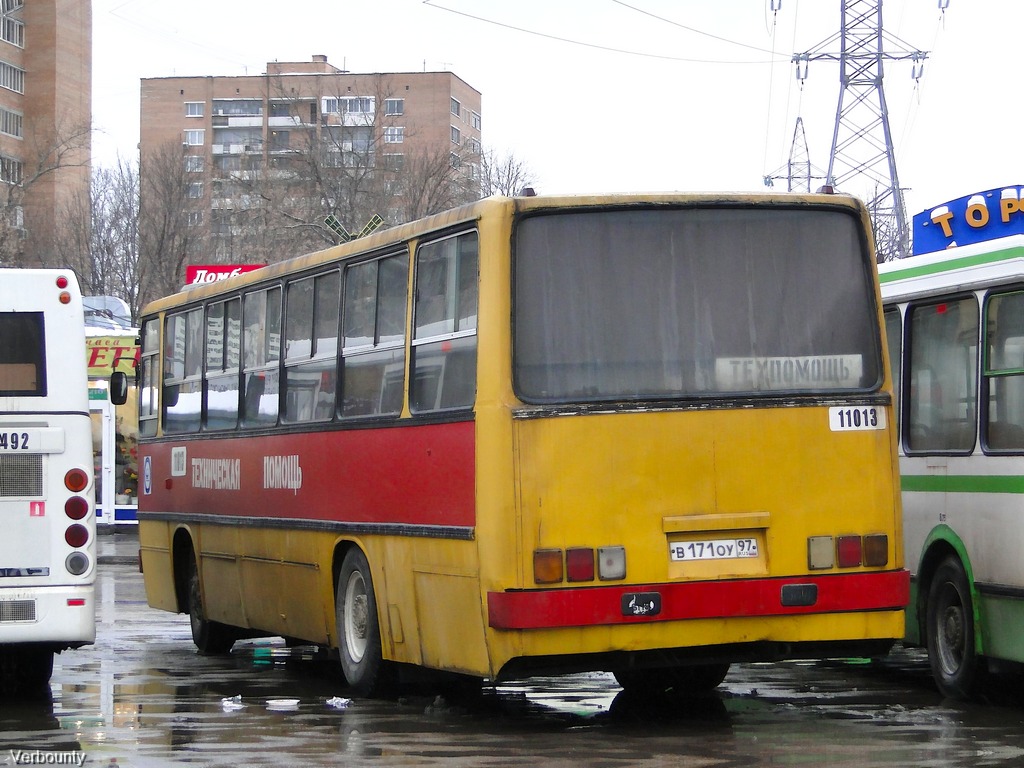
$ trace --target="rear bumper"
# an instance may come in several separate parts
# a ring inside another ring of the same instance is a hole
[[[728,580],[494,592],[487,593],[488,626],[500,630],[546,629],[703,619],[716,619],[903,610],[909,601],[909,571],[864,572],[765,579],[732,579]]]
[[[28,590],[12,589],[0,593],[0,644],[45,643],[61,648],[75,647],[94,642],[96,634],[95,613],[96,609],[94,588],[90,587],[55,587]]]

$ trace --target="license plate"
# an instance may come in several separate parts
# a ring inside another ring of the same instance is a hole
[[[753,538],[738,538],[734,539],[718,539],[678,542],[673,542],[669,544],[671,562],[729,559],[758,557],[759,553],[757,540]]]
[[[38,449],[38,435],[37,430],[4,430],[0,431],[0,451],[26,451]]]
[[[24,428],[20,429],[0,428],[0,453],[22,452],[33,453],[48,453],[59,452],[64,449],[64,437],[63,430],[56,428]]]

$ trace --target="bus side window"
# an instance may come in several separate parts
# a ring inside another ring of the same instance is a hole
[[[1024,291],[991,296],[987,306],[985,378],[987,393],[986,446],[989,450],[1019,452],[1024,451]]]
[[[975,446],[976,428],[978,309],[974,296],[931,304],[914,306],[909,310],[910,348],[909,370],[906,374],[910,385],[906,443],[908,451],[970,453]]]
[[[478,234],[474,231],[422,245],[417,249],[412,372],[410,407],[414,413],[473,406],[476,390],[476,375],[478,283]]]
[[[164,383],[162,402],[164,431],[170,434],[196,432],[200,429],[202,400],[203,309],[199,308],[168,317],[166,321]]]
[[[408,256],[404,253],[355,265],[346,269],[343,313],[344,323],[342,358],[342,387],[341,416],[346,417],[399,414],[402,408],[405,359],[404,346],[408,280]]]
[[[153,380],[157,370],[159,350],[159,322],[154,318],[143,323],[141,331],[141,342],[139,378],[139,436],[154,436],[157,432],[159,409],[159,392],[160,382]]]
[[[281,349],[281,291],[278,287],[246,294],[243,304],[243,355],[245,362],[244,373],[243,426],[263,426],[276,424],[279,410],[279,364]]]
[[[241,305],[240,299],[236,298],[211,305],[207,308],[206,331],[206,428],[210,430],[233,429],[238,425],[240,391],[239,380]]]
[[[336,359],[339,313],[340,272],[333,271],[313,278],[306,278],[289,283],[286,295],[286,338],[283,422],[293,423],[329,420],[334,413],[337,363]]]
[[[901,403],[902,346],[902,324],[899,307],[885,309],[884,319],[887,343],[893,382],[894,402],[894,416],[896,425],[900,425]]]

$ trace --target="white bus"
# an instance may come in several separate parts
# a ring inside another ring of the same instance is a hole
[[[83,306],[77,278],[70,270],[37,269],[0,269],[0,519],[4,528],[0,541],[0,685],[5,693],[43,685],[51,678],[54,653],[95,641],[94,584],[97,564],[92,439],[87,380]],[[122,375],[112,380],[112,400],[121,398],[128,380]]]
[[[934,679],[943,694],[963,699],[979,692],[996,661],[1024,662],[1024,493],[1024,234],[1013,234],[984,242],[975,242],[880,265],[879,269],[890,355],[899,398],[900,456],[906,562],[912,573],[911,601],[907,613],[907,643],[927,646]],[[940,224],[951,216],[945,206],[932,212]]]

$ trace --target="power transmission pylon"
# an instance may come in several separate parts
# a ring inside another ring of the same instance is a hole
[[[812,187],[812,179],[823,180],[827,177],[816,167],[811,163],[802,118],[797,116],[788,163],[773,174],[764,177],[765,186],[772,187],[776,179],[785,178],[787,182],[787,192],[810,192]]]
[[[909,230],[903,195],[899,183],[883,85],[883,60],[911,60],[913,64],[912,76],[919,81],[927,53],[912,48],[894,36],[885,32],[882,25],[882,0],[842,0],[841,31],[805,53],[794,55],[798,80],[804,81],[809,61],[826,60],[839,61],[841,85],[827,175],[829,183],[838,188],[847,188],[855,177],[866,183],[869,210],[872,217],[878,261],[886,261],[910,255]],[[826,51],[837,43],[841,46],[838,53]],[[883,44],[890,46],[890,50],[883,50]]]

